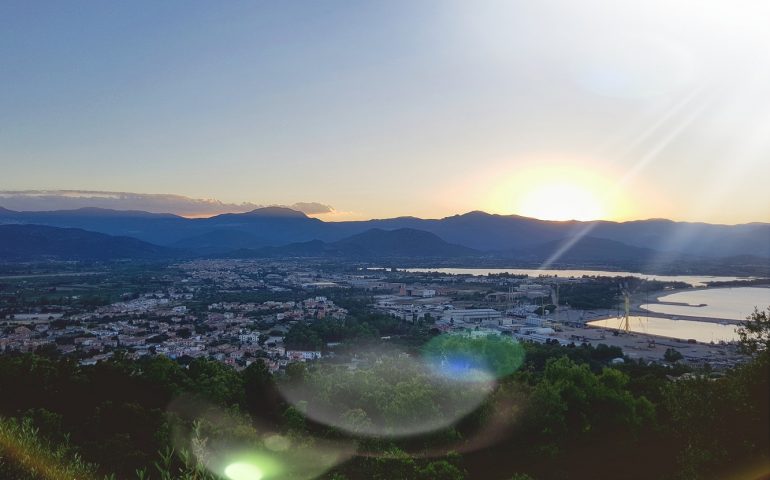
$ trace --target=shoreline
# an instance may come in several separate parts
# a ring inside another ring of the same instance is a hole
[[[760,286],[754,285],[744,287],[740,286],[724,287],[698,287],[655,291],[648,294],[649,299],[641,299],[636,295],[632,296],[630,311],[630,315],[643,316],[673,320],[680,320],[697,321],[709,323],[732,324],[738,325],[746,321],[746,319],[732,319],[697,315],[671,314],[656,312],[642,308],[642,305],[649,305],[656,304],[660,305],[681,306],[696,308],[707,306],[709,304],[703,304],[695,305],[682,302],[670,302],[660,301],[661,297],[672,295],[679,293],[696,291],[725,289],[732,288],[767,288],[770,296],[770,286]]]
[[[685,338],[664,336],[645,332],[631,331],[628,333],[622,332],[618,335],[623,336],[632,336],[650,337],[656,345],[681,348],[687,345],[691,346],[696,345],[729,345],[738,344],[737,340],[728,341],[722,340],[714,342],[705,342],[696,340],[695,343],[688,342],[691,339]],[[595,326],[586,324],[586,329],[594,329],[598,331],[600,330],[608,332],[613,332],[619,330],[615,328]]]

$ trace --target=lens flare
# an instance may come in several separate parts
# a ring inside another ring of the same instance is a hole
[[[361,352],[356,353],[357,363],[347,368],[327,365],[315,366],[302,381],[286,381],[279,385],[279,390],[290,403],[301,407],[306,416],[315,421],[362,437],[404,437],[424,434],[449,427],[474,410],[485,400],[495,387],[495,376],[481,365],[469,364],[466,369],[461,358],[445,368],[445,373],[422,358],[395,352]],[[457,375],[449,372],[456,367]]]
[[[224,473],[230,480],[261,480],[263,477],[262,471],[256,466],[249,463],[241,462],[237,462],[227,466]]]
[[[286,451],[290,448],[291,444],[290,440],[286,436],[275,434],[274,435],[270,435],[264,439],[264,443],[267,448],[273,451],[277,452],[281,452]]]
[[[296,432],[289,434],[276,433],[275,426],[269,426],[241,413],[222,409],[196,397],[179,397],[170,404],[168,410],[172,417],[178,420],[173,423],[172,436],[175,449],[180,454],[180,458],[189,466],[203,467],[218,478],[237,480],[290,478],[300,480],[317,478],[333,467],[351,458],[356,452],[357,442],[345,439],[326,439]]]
[[[475,338],[465,334],[449,334],[438,336],[430,340],[423,348],[423,358],[427,363],[437,374],[454,379],[466,381],[488,381],[492,378],[499,378],[513,373],[522,365],[524,358],[524,350],[522,344],[511,338],[493,334]]]

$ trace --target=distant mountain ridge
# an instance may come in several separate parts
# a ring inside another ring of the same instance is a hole
[[[285,207],[265,207],[246,213],[217,215],[213,217],[190,219],[169,214],[92,209],[45,212],[17,212],[0,209],[0,224],[34,224],[81,229],[113,235],[128,236],[159,245],[177,247],[208,254],[223,253],[238,249],[255,250],[266,247],[280,247],[317,240],[329,244],[375,229],[386,231],[409,229],[431,233],[446,243],[478,251],[509,256],[514,252],[534,256],[538,248],[546,250],[571,237],[582,236],[622,243],[629,247],[683,255],[717,258],[747,255],[770,258],[770,224],[716,225],[655,219],[624,222],[547,221],[513,215],[497,215],[478,211],[437,219],[423,219],[412,217],[341,222],[325,222]]]
[[[369,258],[446,258],[469,257],[480,255],[478,251],[465,247],[447,243],[434,234],[428,232],[406,228],[392,230],[372,229],[335,242],[328,243],[320,240],[291,244],[279,247],[265,247],[254,250],[243,249],[233,252],[232,256],[265,257],[326,257],[331,256],[364,259]]]
[[[542,263],[554,258],[561,263],[596,263],[627,264],[632,263],[647,264],[660,261],[671,256],[651,249],[631,246],[617,241],[589,236],[584,236],[552,241],[530,248],[508,252],[511,257],[523,260],[530,260]]]
[[[120,237],[71,228],[63,228],[35,225],[0,225],[0,260],[11,261],[23,261],[47,259],[66,260],[95,260],[144,259],[148,260],[166,258],[180,254],[172,249],[155,245],[130,237]]]

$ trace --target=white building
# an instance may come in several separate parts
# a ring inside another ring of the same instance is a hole
[[[500,311],[493,309],[455,309],[451,310],[448,310],[443,313],[442,319],[451,323],[471,323],[494,322],[499,322],[502,318],[502,314]]]
[[[305,351],[287,350],[284,355],[291,360],[298,360],[305,361],[319,359],[321,358],[321,351]]]

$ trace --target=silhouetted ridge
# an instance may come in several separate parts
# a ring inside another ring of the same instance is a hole
[[[210,218],[189,219],[170,215],[95,209],[48,212],[13,212],[0,209],[0,223],[22,223],[77,228],[114,235],[130,236],[159,245],[181,245],[204,252],[226,251],[235,248],[257,249],[268,246],[276,247],[318,240],[331,244],[374,229],[389,231],[408,229],[431,233],[447,243],[489,253],[517,251],[522,252],[538,247],[579,235],[610,240],[634,247],[678,254],[717,258],[748,254],[770,258],[770,224],[719,225],[679,222],[658,219],[624,222],[547,221],[513,215],[499,215],[476,211],[439,219],[424,219],[409,217],[361,221],[325,222],[286,207],[264,207],[247,213],[218,215]],[[404,241],[413,241],[404,236]]]
[[[240,250],[232,253],[232,256],[269,257],[306,257],[339,256],[358,258],[378,258],[391,257],[414,258],[440,258],[470,256],[478,254],[475,250],[460,246],[447,243],[432,233],[406,228],[391,231],[379,229],[372,229],[332,243],[327,243],[317,239],[307,242],[296,243],[277,247],[266,247],[254,250]]]
[[[266,207],[258,208],[239,215],[250,216],[277,217],[302,218],[307,218],[307,216],[302,212],[285,207]]]
[[[46,258],[55,259],[97,260],[140,259],[157,259],[177,254],[174,250],[127,237],[119,237],[72,228],[62,228],[34,225],[0,225],[0,259],[9,260],[29,260]]]

